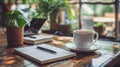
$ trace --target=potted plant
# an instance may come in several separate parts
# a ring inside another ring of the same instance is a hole
[[[63,10],[67,11],[68,15],[67,13],[69,19],[73,19],[75,17],[74,12],[69,2],[69,0],[28,0],[27,3],[28,1],[31,5],[32,2],[32,4],[36,4],[36,12],[35,10],[32,14],[32,18],[34,16],[40,18],[47,18],[48,19],[49,17],[50,21],[50,29],[53,30],[57,29],[59,26],[57,26],[61,24],[60,23],[58,19],[59,13]]]
[[[26,18],[21,10],[16,10],[18,9],[14,10],[13,12],[8,12],[6,15],[5,23],[6,27],[7,38],[8,46],[8,47],[12,47],[16,46],[24,44],[23,43],[23,37],[24,31],[24,27],[26,24],[29,25],[29,22],[27,18]]]
[[[103,35],[105,31],[105,24],[103,23],[97,23],[94,25],[94,29],[97,33],[98,32],[99,35]]]

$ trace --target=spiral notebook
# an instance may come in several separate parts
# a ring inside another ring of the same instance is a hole
[[[68,51],[64,49],[62,49],[58,47],[53,46],[46,44],[42,44],[38,45],[30,46],[27,47],[15,48],[15,53],[19,55],[23,56],[31,60],[41,64],[44,64],[56,61],[69,58],[76,56],[76,53],[74,53],[70,51]],[[38,46],[44,48],[46,49],[37,49],[39,48],[37,48]],[[49,52],[44,50],[48,49],[47,50],[51,51]]]

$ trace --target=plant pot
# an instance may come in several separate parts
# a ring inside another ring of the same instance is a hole
[[[7,27],[7,37],[8,47],[12,47],[19,46],[23,45],[23,40],[24,28],[11,27]]]
[[[103,35],[105,30],[105,27],[94,27],[94,29],[99,35]]]
[[[67,24],[61,24],[63,25],[59,25],[58,28],[59,31],[65,34],[69,34],[73,32],[72,31],[71,25]]]

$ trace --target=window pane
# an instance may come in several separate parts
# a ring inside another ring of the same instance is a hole
[[[80,0],[83,2],[114,2],[116,0]]]
[[[94,26],[100,26],[104,25],[105,26],[104,31],[105,32],[100,33],[102,32],[97,32],[101,35],[104,35],[109,37],[113,36],[112,37],[114,36],[114,32],[115,26],[114,27],[115,23],[115,16],[114,9],[114,5],[96,5],[92,4],[94,5],[87,4],[83,4],[81,10],[82,24],[82,28],[91,30],[95,30],[96,31],[94,28],[96,27]]]

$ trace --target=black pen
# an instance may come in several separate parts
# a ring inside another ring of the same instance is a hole
[[[37,46],[37,48],[44,51],[49,53],[56,54],[58,52],[48,49],[49,48],[40,47],[42,46]]]
[[[35,38],[37,37],[32,36],[28,36],[31,38],[37,39]]]

